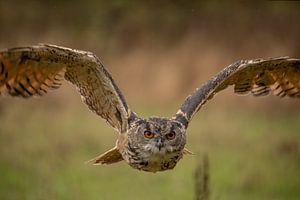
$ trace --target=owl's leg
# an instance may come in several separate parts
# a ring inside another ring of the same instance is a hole
[[[86,162],[88,163],[92,162],[94,165],[111,164],[118,162],[123,160],[123,158],[121,154],[117,148],[118,147],[115,147],[100,155],[95,158],[94,158]]]

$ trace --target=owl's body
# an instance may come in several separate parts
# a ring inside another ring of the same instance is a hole
[[[293,98],[300,98],[300,60],[286,57],[261,60],[242,60],[234,63],[225,68],[188,96],[176,114],[170,119],[155,117],[143,119],[129,109],[124,97],[108,71],[93,53],[66,48],[53,45],[38,45],[36,46],[14,48],[0,51],[0,95],[17,96],[27,98],[33,96],[42,96],[50,90],[58,88],[64,79],[75,85],[81,96],[83,101],[89,109],[104,119],[119,132],[116,146],[103,154],[92,160],[94,164],[110,164],[125,160],[132,168],[152,172],[163,171],[174,168],[178,161],[186,154],[191,153],[185,148],[186,140],[186,130],[192,118],[208,100],[212,99],[216,93],[234,84],[234,92],[238,94],[251,93],[255,96],[263,96],[271,92],[275,95],[281,97],[287,96]]]

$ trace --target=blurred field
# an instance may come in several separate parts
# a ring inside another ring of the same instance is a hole
[[[27,100],[4,98],[0,98],[0,199],[66,199],[194,199],[194,171],[197,163],[206,152],[210,161],[210,183],[211,199],[250,200],[254,199],[291,200],[300,198],[300,101],[270,97],[260,98],[234,96],[231,88],[220,94],[199,112],[189,127],[187,147],[197,155],[184,158],[173,171],[154,174],[139,172],[122,163],[109,166],[92,166],[84,162],[114,146],[117,135],[107,124],[95,115],[90,113],[82,103],[74,88],[66,84],[61,89],[52,92],[45,97]],[[168,117],[174,114],[185,97],[220,69],[239,59],[285,56],[300,57],[300,11],[300,4],[279,2],[259,3],[241,3],[230,5],[217,2],[175,1],[167,1],[163,3],[126,1],[76,1],[50,1],[46,3],[35,1],[0,1],[0,48],[41,43],[51,43],[95,52],[109,69],[119,85],[133,110],[144,117],[155,115]]]
[[[0,121],[5,125],[0,128],[0,142],[1,170],[0,193],[1,199],[192,199],[194,194],[194,182],[193,178],[195,165],[198,159],[202,159],[201,155],[206,152],[210,157],[211,194],[213,199],[298,199],[300,195],[300,158],[299,113],[281,113],[273,116],[266,113],[246,110],[221,112],[212,108],[206,110],[197,117],[190,127],[189,132],[188,148],[195,152],[197,156],[186,156],[173,171],[154,174],[139,172],[132,169],[124,163],[101,167],[88,165],[85,161],[106,150],[114,144],[116,136],[111,129],[96,117],[88,112],[83,106],[73,106],[45,108],[44,103],[37,99],[35,103],[27,101],[15,103],[13,107],[6,107],[2,109]],[[164,115],[167,108],[161,111],[157,110],[157,114]]]

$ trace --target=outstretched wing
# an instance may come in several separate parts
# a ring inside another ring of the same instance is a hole
[[[128,125],[128,120],[129,110],[124,98],[111,76],[95,55],[89,52],[75,50],[67,48],[51,45],[38,45],[28,47],[14,48],[0,51],[0,94],[5,95],[25,97],[40,96],[46,93],[51,89],[59,88],[61,82],[65,79],[74,84],[80,93],[83,101],[89,109],[103,118],[113,127],[119,130],[119,132],[126,132]]]
[[[186,99],[179,110],[173,118],[183,123],[186,127],[193,116],[202,106],[218,92],[226,88],[231,85],[234,85],[234,92],[238,94],[246,94],[250,92],[255,96],[261,96],[269,94],[271,92],[275,95],[281,97],[287,96],[296,98],[300,98],[300,59],[296,59],[285,57],[280,58],[276,58],[264,60],[242,60],[230,65],[224,69],[199,88],[198,88],[189,96]]]

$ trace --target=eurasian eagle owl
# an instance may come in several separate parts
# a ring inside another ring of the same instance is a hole
[[[0,52],[0,95],[27,97],[44,95],[48,90],[59,88],[64,79],[74,84],[81,95],[83,101],[89,109],[106,120],[109,124],[120,133],[115,147],[94,159],[94,164],[109,164],[124,160],[132,167],[141,170],[153,172],[162,171],[174,168],[176,164],[184,154],[190,154],[188,150],[184,148],[186,141],[186,130],[190,121],[196,112],[210,99],[218,92],[234,84],[234,92],[240,94],[251,92],[254,96],[268,95],[270,91],[276,96],[300,97],[300,60],[286,57],[261,60],[241,60],[228,66],[188,96],[176,114],[170,119],[154,117],[145,120],[129,109],[124,97],[107,70],[93,53],[66,48],[53,45],[41,45],[8,49]]]

